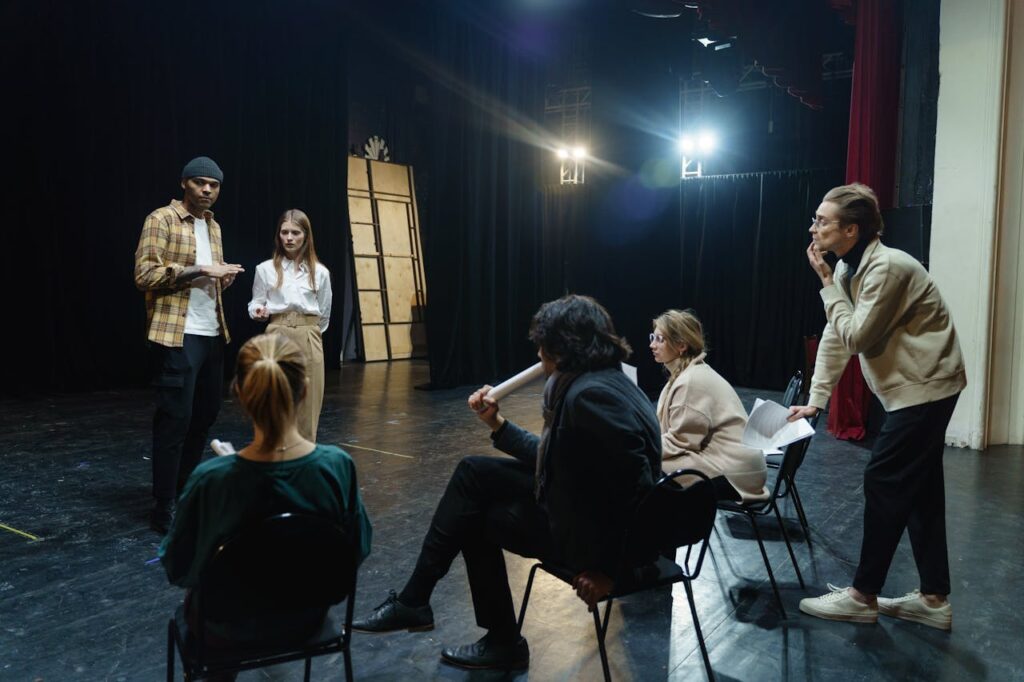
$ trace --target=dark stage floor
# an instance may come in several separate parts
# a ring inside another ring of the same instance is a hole
[[[809,589],[800,591],[776,526],[765,522],[770,556],[777,570],[790,620],[780,621],[755,543],[744,520],[719,518],[713,553],[694,587],[713,666],[720,680],[1024,680],[1024,611],[1016,603],[1024,567],[1024,448],[999,446],[984,453],[950,449],[945,460],[955,630],[950,634],[885,618],[876,626],[831,623],[798,615],[799,598],[824,592],[826,582],[848,585],[858,552],[861,522],[861,474],[868,452],[819,433],[798,479],[812,528],[813,552],[800,538],[795,549]],[[164,678],[165,625],[182,592],[168,585],[155,556],[158,539],[148,528],[150,394],[145,391],[123,391],[3,403],[0,423],[0,680],[156,680]],[[329,379],[320,440],[343,445],[354,456],[375,532],[373,552],[361,571],[356,613],[364,613],[405,582],[431,513],[455,462],[463,455],[491,451],[485,427],[464,407],[465,390],[426,392],[412,390],[428,376],[424,362],[348,366]],[[664,591],[635,597],[615,606],[608,639],[615,680],[704,680],[684,591],[679,585],[671,597]],[[429,634],[354,635],[354,672],[362,680],[508,679],[498,674],[468,674],[439,663],[441,645],[477,639],[463,564],[458,560],[432,601],[439,627]],[[524,630],[532,651],[531,671],[515,677],[542,680],[600,680],[600,666],[590,617],[569,589],[552,579],[539,577]],[[532,429],[540,425],[539,395],[536,388],[505,400],[504,413]],[[886,592],[899,595],[916,587],[916,574],[906,541],[896,557]],[[237,404],[226,403],[214,435],[241,444],[247,432]],[[239,679],[301,680],[301,662],[266,671],[244,673]],[[340,660],[323,657],[314,661],[314,679],[343,679]],[[508,563],[514,593],[521,595],[530,562],[510,555]]]

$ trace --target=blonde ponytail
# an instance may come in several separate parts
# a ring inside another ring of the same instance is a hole
[[[279,334],[264,334],[252,338],[243,345],[239,352],[236,368],[235,383],[240,402],[245,412],[262,432],[268,447],[279,447],[285,433],[295,420],[297,404],[301,398],[305,383],[305,357],[296,343]]]
[[[702,325],[699,319],[689,310],[673,310],[666,311],[653,320],[653,326],[656,332],[661,334],[674,349],[686,345],[686,349],[680,357],[680,362],[675,364],[670,371],[669,383],[673,382],[695,357],[706,351],[705,340]]]

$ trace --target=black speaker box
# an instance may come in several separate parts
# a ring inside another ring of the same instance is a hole
[[[930,243],[930,233],[932,209],[932,205],[920,205],[888,209],[881,212],[884,224],[883,243],[890,247],[897,248],[908,253],[918,260],[927,268]]]

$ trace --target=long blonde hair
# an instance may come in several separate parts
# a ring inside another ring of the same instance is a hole
[[[234,383],[242,408],[264,435],[266,447],[271,448],[279,446],[287,430],[296,418],[296,406],[303,397],[305,385],[305,356],[297,344],[283,335],[271,333],[256,336],[248,340],[239,351]]]
[[[275,245],[273,256],[273,262],[277,277],[276,288],[280,289],[283,282],[283,275],[282,262],[288,257],[281,243],[280,230],[284,223],[289,222],[299,227],[304,234],[303,245],[294,263],[297,267],[301,262],[306,264],[311,288],[316,292],[316,284],[315,271],[319,261],[316,254],[313,235],[310,221],[307,215],[300,209],[288,209],[280,217],[278,221],[274,239]]]
[[[668,343],[677,348],[685,345],[686,349],[680,357],[681,361],[675,368],[669,371],[669,383],[673,382],[695,357],[705,351],[705,340],[701,322],[691,311],[670,309],[660,315],[652,321],[654,330],[662,335]]]

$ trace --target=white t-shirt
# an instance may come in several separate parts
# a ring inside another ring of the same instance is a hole
[[[184,333],[203,336],[220,336],[220,328],[217,312],[217,293],[215,279],[202,276],[192,279]],[[196,247],[196,265],[213,265],[208,226],[205,220],[196,218],[194,222],[194,231]]]

